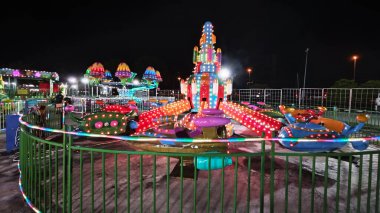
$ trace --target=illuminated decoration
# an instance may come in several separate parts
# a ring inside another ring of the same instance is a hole
[[[0,75],[0,90],[5,89],[4,88],[4,83],[2,75]],[[0,91],[0,92],[1,92],[2,91]]]
[[[103,127],[103,122],[101,121],[97,121],[94,125],[96,129],[99,129]]]
[[[33,71],[29,70],[26,70],[25,73],[27,77],[33,77],[34,75],[33,76]]]
[[[4,84],[4,83],[2,75],[0,75],[0,101],[5,100],[3,99],[7,100],[8,98],[8,97],[4,92],[4,87],[5,89]]]
[[[42,72],[41,75],[42,78],[46,79],[50,79],[52,74],[53,73],[46,72]]]
[[[182,79],[180,82],[180,90],[181,94],[187,95],[187,86],[186,82]]]
[[[156,81],[158,82],[162,82],[163,80],[159,71],[157,69],[156,72]]]
[[[75,109],[76,108],[72,105],[69,105],[65,106],[64,110],[65,108],[65,112],[73,112]]]
[[[118,105],[107,105],[103,110],[103,111],[108,112],[117,112],[122,114],[126,114],[131,112],[133,109],[136,113],[138,112],[137,107],[133,107],[132,103],[131,105],[126,106]]]
[[[26,195],[26,194],[23,189],[22,182],[22,174],[20,166],[20,163],[18,163],[19,177],[19,189],[24,199],[28,205],[33,211],[37,213],[41,213],[41,212],[37,207],[33,205],[31,201]]]
[[[139,132],[144,132],[148,129],[152,128],[156,126],[161,123],[156,119],[158,119],[163,116],[167,116],[178,115],[191,109],[190,104],[188,100],[179,100],[181,101],[174,102],[158,108],[145,112],[139,115],[139,125],[137,129],[136,130],[136,134],[141,133]]]
[[[91,66],[87,68],[85,74],[86,75],[88,75],[89,77],[91,70]]]
[[[56,81],[59,81],[59,77],[58,73],[54,72],[51,74],[52,79]]]
[[[136,97],[135,93],[139,91],[144,91],[152,89],[157,88],[158,84],[157,80],[151,81],[150,77],[149,79],[145,80],[141,83],[136,79],[134,79],[137,73],[131,72],[129,66],[123,62],[118,65],[115,75],[115,77],[119,78],[121,84],[124,88],[118,89],[119,97],[123,97],[129,99],[133,99],[140,102],[141,100],[140,98]],[[95,63],[87,69],[85,75],[84,73],[84,78],[89,80],[90,85],[97,86],[101,81],[105,85],[112,85],[119,84],[116,82],[111,82],[112,78],[111,74],[107,71],[103,69],[105,68],[99,63]],[[156,73],[154,70],[154,79],[156,79]],[[100,79],[99,78],[100,76],[104,76]]]
[[[35,74],[34,74],[36,78],[40,78],[41,77],[41,73],[39,72],[35,72]]]
[[[220,48],[215,49],[214,45],[216,42],[216,38],[213,32],[213,26],[210,22],[206,22],[203,27],[202,35],[199,43],[200,47],[199,49],[196,45],[193,49],[194,74],[188,80],[187,90],[183,89],[181,83],[181,93],[186,95],[190,100],[193,107],[193,111],[199,111],[202,107],[211,108],[218,108],[220,102],[227,100],[227,95],[231,95],[227,92],[227,86],[226,79],[221,79],[218,75],[221,69],[222,52]],[[201,102],[206,102],[201,106]]]
[[[87,133],[103,134],[110,135],[116,135],[125,133],[126,131],[127,124],[128,120],[128,116],[125,115],[121,113],[111,112],[100,112],[88,115],[87,115],[81,120],[76,120],[80,122],[79,129]]]
[[[195,80],[194,78],[191,82],[191,93],[194,97],[196,95],[197,91],[197,85]]]
[[[218,81],[217,79],[214,79],[213,84],[213,93],[211,93],[215,96],[219,95],[218,94],[218,90],[219,86]]]
[[[21,75],[20,71],[16,69],[16,71],[15,69],[12,73],[13,77],[20,77]]]
[[[91,70],[91,66],[87,68],[84,75],[83,74],[83,78],[87,79],[87,83],[90,83],[92,81],[92,77],[90,75]]]
[[[149,138],[129,136],[122,136],[110,135],[98,134],[82,132],[69,131],[65,131],[61,129],[54,129],[50,128],[42,127],[28,123],[24,121],[21,115],[19,119],[20,124],[32,129],[41,130],[47,132],[51,132],[63,134],[67,134],[81,136],[101,138],[106,138],[113,139],[122,140],[139,143],[142,142],[172,142],[179,143],[214,142],[234,143],[245,142],[260,142],[264,139],[260,138],[239,138],[215,139],[210,139],[184,138]],[[325,139],[321,139],[297,138],[271,138],[270,141],[287,141],[295,143],[316,142],[322,142],[331,143],[329,142],[338,143],[343,143],[352,142],[362,143],[370,141],[375,141],[380,140],[380,136],[371,136],[373,137],[351,138],[347,138]]]
[[[104,74],[104,77],[102,79],[103,82],[111,82],[113,78],[112,79],[112,75],[111,72],[108,70],[106,70]]]
[[[257,112],[239,104],[230,102],[222,102],[220,105],[220,109],[224,111],[224,113],[253,131],[259,135],[265,135],[266,138],[269,138],[273,136],[275,131],[279,130],[282,126],[281,122],[275,119],[261,113]]]
[[[118,125],[118,121],[114,120],[113,121],[112,120],[110,124],[111,126],[112,127],[117,127]]]
[[[156,73],[154,68],[152,66],[148,66],[145,71],[143,75],[143,80],[145,80],[149,83],[151,82],[155,82],[157,79]]]
[[[293,118],[294,118],[299,122],[304,122],[308,121],[312,119],[316,119],[322,116],[327,110],[325,107],[318,107],[318,110],[306,109],[295,109],[290,107],[288,108],[283,105],[280,105],[279,108],[281,113],[283,113],[285,117],[288,121],[290,123],[294,123]]]
[[[31,70],[14,69],[8,68],[0,68],[0,75],[2,75],[4,77],[24,78],[28,78],[35,79],[35,78],[42,79],[50,79],[54,81],[58,81],[59,79],[58,73],[54,72],[41,71]]]
[[[227,95],[231,95],[233,90],[232,86],[232,82],[230,78],[228,81],[227,79],[226,85],[227,83],[226,90]]]
[[[136,75],[136,73],[132,72],[131,73],[129,66],[125,63],[123,62],[118,65],[117,70],[115,74],[115,76],[119,78],[121,81],[121,83],[124,87],[127,83],[131,83]]]
[[[93,85],[97,85],[99,84],[101,79],[103,78],[105,74],[105,70],[102,64],[98,62],[96,62],[90,67],[90,71],[89,75],[90,79],[90,84]]]

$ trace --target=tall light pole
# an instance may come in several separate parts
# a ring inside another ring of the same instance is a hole
[[[305,58],[306,56],[305,60],[305,64],[304,77],[303,88],[305,88],[306,80],[307,67],[308,57],[309,48],[306,48],[305,53],[306,54]]]
[[[355,82],[355,78],[356,66],[356,62],[359,57],[356,55],[355,54],[352,58],[353,62],[354,60],[354,64],[353,71],[354,71],[353,75],[353,79]]]
[[[249,67],[246,69],[249,75],[249,82],[251,82],[251,76],[250,78],[252,70],[252,69],[253,68]]]
[[[180,100],[181,92],[181,80],[182,80],[180,76],[178,76],[177,79],[179,82],[179,89],[180,87],[178,94],[178,100]]]
[[[74,86],[75,83],[76,87],[77,88],[78,88],[77,83],[77,79],[74,77],[70,77],[68,80],[70,84],[72,84],[70,87],[69,92],[71,88],[71,95],[73,95],[72,92],[72,88],[76,88]]]
[[[85,86],[89,83],[89,79],[87,78],[81,78],[81,82],[84,84],[85,92],[85,96],[87,96],[87,86]]]
[[[247,84],[248,88],[250,87],[251,79],[251,73],[253,70],[253,68],[251,67],[247,67],[249,68],[246,68],[247,73],[248,71],[249,76],[249,80]]]

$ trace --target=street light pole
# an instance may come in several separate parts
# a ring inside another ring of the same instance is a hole
[[[305,88],[306,80],[307,67],[308,57],[309,48],[308,47],[305,51],[306,54],[305,63],[304,77],[303,88]]]
[[[176,78],[178,79],[179,83],[179,87],[180,89],[178,93],[178,101],[180,99],[181,91],[181,77]]]
[[[249,74],[248,88],[249,86],[249,85],[251,82],[251,76],[250,78],[252,70],[252,69],[253,68],[249,67],[246,69]]]
[[[356,62],[358,58],[357,54],[356,56],[355,54],[352,58],[354,61],[354,68],[353,72],[354,70],[353,77],[354,82],[355,81],[356,67]]]

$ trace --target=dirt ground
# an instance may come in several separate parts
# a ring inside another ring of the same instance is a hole
[[[14,155],[6,153],[5,145],[6,137],[5,133],[0,133],[0,212],[9,213],[7,212],[16,213],[28,213],[32,211],[27,205],[22,196],[18,186],[19,174],[17,167],[18,162],[14,160]]]
[[[115,163],[113,154],[105,154],[104,178],[105,188],[106,212],[115,211],[115,197],[117,197],[117,209],[124,212],[129,209],[133,212],[140,212],[140,202],[142,202],[143,212],[152,212],[154,195],[156,199],[156,212],[165,212],[169,206],[170,212],[180,212],[181,179],[178,175],[178,158],[157,157],[156,162],[157,169],[155,177],[152,172],[154,163],[153,156],[146,155],[141,158],[137,155],[130,155],[130,164],[126,155],[118,155],[117,164],[118,175],[115,179]],[[251,212],[259,212],[260,172],[261,157],[251,157],[251,169],[248,171],[248,158],[244,157],[233,158],[233,164],[224,169],[224,182],[222,182],[222,170],[204,171],[199,170],[195,180],[192,167],[184,168],[184,172],[191,175],[183,179],[183,189],[182,204],[184,212],[194,211],[194,202],[198,212],[205,212],[208,208],[212,212],[220,212],[222,207],[227,212],[232,212],[236,204],[237,212],[246,212],[248,204]],[[328,157],[327,176],[325,176],[326,157],[316,157],[314,201],[314,212],[323,212],[323,207],[326,202],[326,212],[335,212],[337,205],[340,211],[346,211],[347,207],[350,212],[357,211],[360,204],[360,212],[366,212],[368,200],[371,211],[375,211],[375,206],[378,166],[378,154],[373,156],[372,172],[369,172],[369,157],[363,157],[363,163],[361,181],[361,186],[359,186],[359,168],[356,164],[352,164],[351,186],[350,193],[351,201],[347,202],[349,164],[347,159],[342,159],[340,170],[339,182],[337,181],[338,159]],[[285,206],[285,191],[288,190],[288,212],[297,212],[298,202],[302,200],[301,211],[310,211],[311,206],[312,182],[312,157],[303,157],[300,172],[299,157],[289,157],[289,162],[287,167],[288,179],[285,179],[286,165],[284,157],[276,157],[274,163],[274,212],[284,212]],[[101,211],[103,207],[103,193],[102,158],[101,154],[94,154],[94,207],[96,212]],[[89,152],[83,152],[83,212],[89,212],[91,205],[91,177],[90,156]],[[73,153],[73,211],[79,211],[80,189],[79,172],[79,153]],[[264,208],[267,213],[270,208],[270,174],[271,160],[269,156],[265,160],[264,189]],[[98,141],[97,148],[103,148],[121,150],[134,150],[131,146],[121,141],[111,141]],[[258,144],[252,143],[244,147],[236,146],[241,151],[247,151],[256,152],[260,149]],[[81,146],[94,146],[94,144],[82,141]],[[156,194],[153,193],[154,179],[156,183]],[[130,167],[129,179],[126,170]],[[339,184],[339,199],[336,195]],[[207,204],[207,196],[210,196],[210,202]],[[237,184],[236,192],[234,186],[235,180]],[[237,204],[232,202],[236,196]],[[165,197],[169,195],[169,204]],[[222,191],[221,185],[224,185],[224,191]],[[281,151],[281,146],[276,148]],[[302,181],[298,178],[302,175]],[[60,198],[58,203],[63,202]],[[349,208],[346,204],[351,203]],[[196,182],[196,189],[193,188]]]

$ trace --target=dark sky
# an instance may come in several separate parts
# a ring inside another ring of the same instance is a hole
[[[126,1],[115,3],[108,1],[79,3],[75,1],[65,1],[47,4],[34,1],[22,4],[16,0],[10,5],[0,5],[0,67],[56,71],[61,75],[61,80],[65,80],[68,76],[81,76],[93,62],[98,61],[114,73],[119,62],[125,61],[140,78],[146,67],[150,65],[159,70],[164,80],[160,88],[178,88],[177,76],[186,77],[193,71],[192,52],[194,45],[198,45],[203,23],[207,21],[212,21],[217,39],[216,47],[223,48],[223,65],[230,68],[235,75],[234,82],[237,87],[244,87],[248,77],[244,67],[252,66],[254,70],[251,77],[256,82],[265,83],[272,87],[297,87],[297,71],[302,85],[305,61],[305,48],[310,48],[306,87],[329,87],[336,79],[353,77],[353,62],[349,59],[354,53],[360,56],[357,65],[356,78],[359,83],[380,78],[380,9],[373,3],[342,1],[243,1],[228,1],[224,4],[219,1],[178,1]]]

